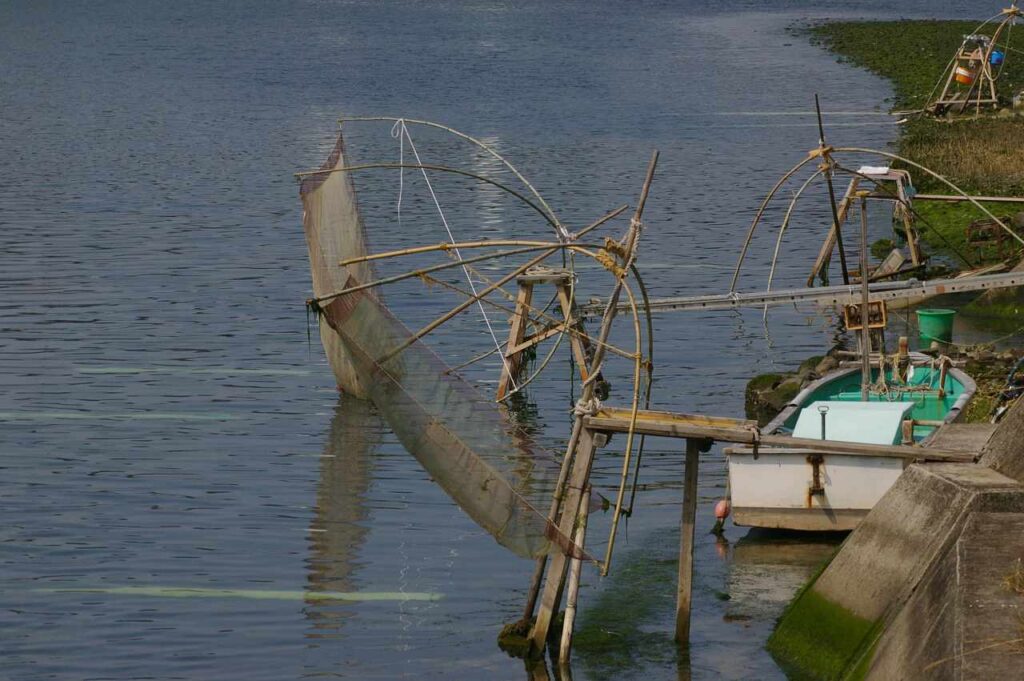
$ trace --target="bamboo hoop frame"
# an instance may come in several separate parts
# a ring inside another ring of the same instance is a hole
[[[332,168],[298,172],[293,175],[299,179],[309,176],[318,175],[325,175],[340,172],[355,172],[364,170],[383,169],[414,169],[438,171],[468,177],[493,186],[502,190],[523,202],[543,217],[557,231],[561,225],[555,220],[538,205],[522,194],[504,184],[481,175],[457,168],[435,164],[383,163],[375,163],[361,164]]]
[[[729,292],[735,292],[744,262],[754,235],[769,205],[783,185],[808,163],[822,155],[830,156],[837,153],[874,155],[904,164],[921,171],[944,184],[996,223],[1008,234],[1024,246],[1024,240],[976,199],[942,175],[924,166],[897,154],[863,147],[827,147],[823,152],[818,149],[812,150],[807,157],[787,171],[773,187],[761,203],[748,230],[735,266]],[[850,173],[850,171],[836,161],[834,167]],[[773,258],[772,274],[774,271],[774,260]],[[919,214],[911,208],[914,214]]]
[[[373,116],[352,116],[338,118],[339,125],[348,122],[369,122],[374,121],[421,125],[443,130],[472,143],[484,150],[502,163],[526,186],[546,212],[546,217],[555,229],[556,233],[562,241],[572,240],[572,236],[565,228],[545,199],[514,165],[490,146],[478,139],[449,126],[431,121],[395,117]]]

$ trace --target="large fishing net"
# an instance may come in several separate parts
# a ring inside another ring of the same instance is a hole
[[[423,343],[416,341],[391,358],[391,350],[404,344],[412,335],[369,288],[325,300],[321,305],[321,338],[340,388],[372,401],[405,447],[457,504],[478,524],[494,536],[499,543],[523,557],[537,557],[557,549],[581,558],[586,556],[538,510],[551,501],[559,467],[553,457],[532,447],[527,437],[494,401],[485,397],[455,373]],[[337,261],[366,255],[365,234],[350,172],[320,172],[304,178],[300,190],[304,208],[304,225],[309,251],[315,296],[319,299],[372,280],[373,272],[367,263],[342,268]],[[344,144],[340,134],[337,143],[322,171],[331,171],[345,166]]]

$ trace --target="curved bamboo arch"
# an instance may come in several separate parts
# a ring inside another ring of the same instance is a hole
[[[544,209],[549,222],[554,228],[560,240],[565,241],[571,240],[572,236],[562,224],[555,213],[547,202],[539,192],[514,165],[490,146],[478,139],[449,126],[431,121],[397,117],[375,116],[340,117],[339,124],[346,122],[355,122],[384,121],[396,123],[414,124],[443,130],[468,141],[484,150],[502,163],[526,186],[537,201]]]
[[[541,207],[519,192],[501,183],[481,175],[457,168],[434,164],[378,163],[370,163],[294,173],[295,177],[301,178],[308,176],[329,174],[337,172],[354,172],[375,169],[412,169],[431,170],[465,176],[496,187],[518,199],[527,205],[539,214],[553,227],[557,229],[561,227]]]
[[[819,169],[809,176],[794,195],[791,200],[788,206],[778,234],[774,251],[772,263],[769,274],[766,291],[770,291],[772,285],[777,263],[783,237],[787,229],[793,212],[797,203],[804,192],[814,180],[821,176],[826,171]]]
[[[874,149],[859,147],[835,147],[828,150],[827,154],[845,153],[874,155],[902,163],[921,171],[942,183],[964,198],[997,224],[1008,234],[1024,246],[1024,239],[1013,231],[1000,219],[974,198],[969,195],[961,188],[940,174],[920,164],[894,153]],[[819,155],[815,149],[808,157],[799,163],[782,176],[762,202],[749,228],[734,271],[730,292],[734,292],[753,236],[769,204],[783,185],[801,168]],[[794,200],[799,197],[813,178],[825,171],[820,169],[802,185]],[[775,261],[778,256],[778,240],[769,280],[769,288],[775,267]],[[783,223],[787,225],[793,206],[792,201]],[[779,241],[782,235],[783,228],[780,232]]]
[[[802,160],[781,177],[763,200],[747,233],[736,265],[730,285],[730,293],[735,291],[741,268],[755,231],[768,205],[778,191],[791,177],[808,163],[818,157],[817,150]]]

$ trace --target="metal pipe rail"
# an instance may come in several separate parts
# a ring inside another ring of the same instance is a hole
[[[736,309],[746,307],[755,308],[804,302],[816,302],[823,306],[862,303],[860,285],[844,286],[791,289],[767,292],[719,294],[651,299],[645,308],[651,312]],[[922,282],[915,279],[896,282],[881,282],[869,284],[869,300],[873,302],[912,298],[942,294],[1024,286],[1024,272],[1006,273],[926,281]],[[604,313],[604,303],[592,302],[581,307],[580,313],[585,317],[593,317]],[[628,311],[628,306],[620,304],[619,311]]]

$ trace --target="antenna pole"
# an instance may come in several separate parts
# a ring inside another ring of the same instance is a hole
[[[823,159],[823,168],[828,190],[833,221],[833,229],[835,230],[837,245],[839,252],[842,277],[845,286],[850,283],[842,237],[832,177],[830,152],[826,146],[822,117],[818,94],[815,93],[815,104],[819,133],[819,149]]]

